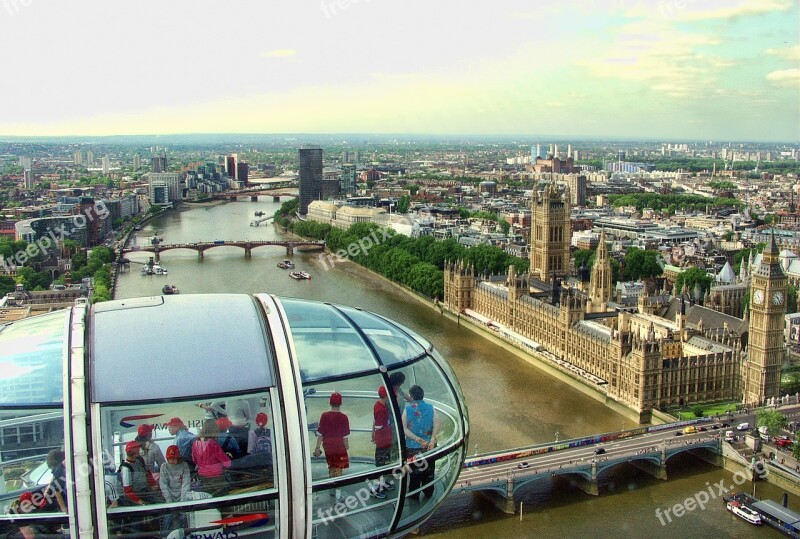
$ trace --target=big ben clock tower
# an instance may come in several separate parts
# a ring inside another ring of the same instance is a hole
[[[782,270],[773,231],[770,240],[770,244],[764,249],[759,267],[752,273],[751,284],[749,337],[748,352],[742,373],[743,381],[743,402],[748,405],[762,405],[765,399],[779,395],[781,367],[784,355],[784,344],[783,335],[787,296],[787,279]]]

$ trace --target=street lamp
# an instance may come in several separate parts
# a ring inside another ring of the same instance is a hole
[[[556,438],[555,441],[558,442],[559,434],[560,434],[559,431],[556,431],[555,434]]]

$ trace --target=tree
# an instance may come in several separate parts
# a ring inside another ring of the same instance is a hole
[[[402,195],[398,201],[396,209],[397,213],[403,213],[403,214],[407,213],[410,205],[410,197],[407,195]]]
[[[702,407],[700,406],[694,406],[693,408],[692,406],[692,411],[695,416],[695,417],[700,418],[704,416],[704,411]]]
[[[591,269],[593,265],[595,256],[595,251],[590,249],[581,249],[576,251],[574,257],[574,264],[576,269],[582,268],[585,262],[587,267]]]
[[[770,435],[774,435],[787,426],[788,420],[784,414],[775,410],[759,410],[756,415],[756,426],[759,427],[766,426]]]
[[[680,273],[676,279],[676,286],[679,294],[680,294],[686,284],[691,294],[695,286],[699,281],[703,292],[709,291],[713,282],[713,278],[704,270],[696,267],[692,267]]]
[[[625,267],[623,275],[624,280],[635,281],[641,279],[648,279],[656,277],[664,272],[658,261],[658,254],[656,251],[644,250],[634,247],[628,249],[625,258]]]

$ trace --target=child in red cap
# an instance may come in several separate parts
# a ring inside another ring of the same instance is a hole
[[[349,421],[348,417],[339,410],[342,403],[342,395],[337,392],[332,392],[329,402],[332,410],[325,412],[321,415],[316,433],[317,437],[316,448],[313,453],[316,458],[321,455],[320,444],[324,448],[330,478],[342,476],[342,470],[349,467],[349,460],[348,453],[349,445],[347,436],[350,434]],[[340,489],[336,489],[335,493],[338,502],[342,501]]]

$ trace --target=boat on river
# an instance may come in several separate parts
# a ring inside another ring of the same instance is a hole
[[[726,503],[726,508],[735,515],[754,525],[761,525],[762,522],[760,514],[746,505],[742,502],[732,499]]]
[[[310,274],[306,272],[302,271],[294,271],[289,273],[289,276],[297,280],[310,280],[311,278]]]
[[[175,285],[171,285],[167,284],[162,289],[162,293],[166,295],[178,294],[179,293],[179,289]]]
[[[157,275],[167,275],[168,273],[167,269],[159,264],[155,264],[152,269],[153,273]]]
[[[284,260],[278,263],[277,262],[277,267],[283,269],[291,269],[295,268],[295,265],[291,260],[285,259]]]

